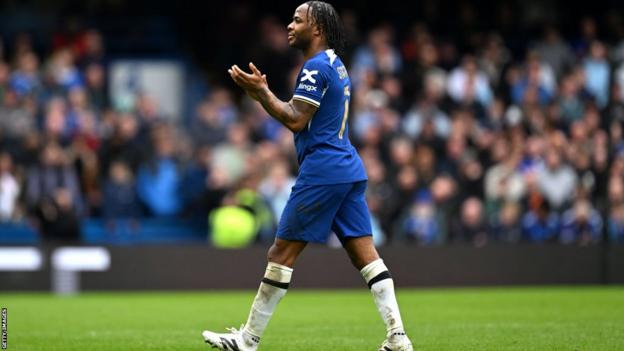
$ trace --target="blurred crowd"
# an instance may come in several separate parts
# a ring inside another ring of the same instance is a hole
[[[520,57],[511,53],[505,37],[495,32],[475,34],[470,51],[439,37],[423,23],[414,24],[407,35],[398,36],[393,26],[384,23],[360,34],[350,25],[353,14],[345,15],[346,32],[355,45],[343,54],[354,88],[349,124],[351,141],[357,146],[369,176],[367,195],[377,244],[400,242],[418,245],[438,245],[457,242],[480,246],[493,242],[516,243],[521,242],[577,244],[624,241],[624,41],[605,40],[598,34],[596,22],[589,17],[580,22],[576,38],[564,38],[555,26],[545,26],[542,34],[534,38]],[[225,227],[233,215],[236,223],[247,223],[254,240],[269,242],[295,180],[297,167],[292,134],[268,116],[259,104],[241,94],[234,84],[212,85],[206,97],[184,119],[163,115],[155,99],[138,90],[132,104],[120,109],[109,102],[107,57],[102,33],[90,28],[70,36],[52,35],[52,51],[37,56],[28,35],[12,38],[13,46],[0,48],[0,221],[29,221],[45,236],[79,236],[81,220],[88,217],[137,220],[150,217],[206,220],[208,230]],[[285,26],[270,16],[259,22],[257,43],[249,48],[249,55],[268,78],[272,89],[283,99],[289,99],[302,59],[286,42]]]

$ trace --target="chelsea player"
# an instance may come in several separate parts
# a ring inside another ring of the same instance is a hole
[[[221,350],[256,350],[265,329],[278,303],[287,292],[297,257],[309,242],[325,243],[331,230],[335,232],[354,265],[361,273],[369,287],[388,333],[379,351],[412,351],[412,345],[405,333],[395,295],[393,282],[388,270],[373,244],[370,218],[365,196],[367,177],[361,160],[348,138],[348,122],[351,87],[347,70],[334,50],[342,47],[342,33],[338,14],[331,5],[320,1],[310,1],[298,6],[288,28],[288,44],[301,50],[306,60],[298,76],[294,94],[290,101],[282,102],[269,89],[266,78],[253,63],[248,64],[252,73],[245,72],[235,65],[228,70],[231,77],[248,95],[259,102],[269,114],[293,132],[300,169],[296,182],[279,223],[275,241],[268,252],[268,264],[247,321],[241,330],[230,329],[230,333],[221,334],[208,331],[201,333],[207,343]]]

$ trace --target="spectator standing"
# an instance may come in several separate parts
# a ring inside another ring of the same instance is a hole
[[[563,210],[567,206],[574,195],[578,181],[576,174],[571,167],[563,163],[561,154],[554,147],[550,147],[546,152],[545,167],[537,173],[537,180],[540,191],[552,207],[556,211]]]
[[[151,215],[156,216],[174,216],[181,210],[182,204],[179,194],[180,178],[180,172],[175,155],[176,150],[174,139],[173,131],[169,126],[163,125],[161,128],[153,131],[153,139],[155,146],[155,154],[152,159],[140,166],[137,177],[137,185],[139,198],[147,207]]]
[[[586,81],[585,86],[588,92],[593,96],[598,107],[602,109],[607,105],[609,97],[610,76],[611,70],[610,65],[606,58],[607,52],[604,44],[599,41],[593,41],[590,45],[588,57],[584,60],[583,65],[585,71]]]
[[[10,154],[3,152],[0,155],[0,222],[9,221],[15,217],[18,197],[20,193],[20,186],[13,172],[13,162]]]

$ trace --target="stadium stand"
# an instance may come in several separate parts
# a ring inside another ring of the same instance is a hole
[[[600,16],[575,16],[573,22],[557,23],[548,18],[506,17],[510,9],[501,4],[480,27],[470,15],[477,4],[466,2],[466,11],[452,28],[466,30],[451,32],[434,12],[421,14],[408,22],[371,22],[364,12],[341,8],[352,45],[344,54],[354,85],[350,121],[352,141],[356,144],[369,172],[368,202],[375,219],[376,243],[407,243],[426,246],[459,243],[480,246],[490,243],[547,242],[581,245],[624,241],[624,19],[616,10],[606,22]],[[227,81],[226,66],[251,58],[266,73],[275,91],[287,98],[301,59],[286,45],[285,19],[263,14],[243,28],[205,39],[211,44],[230,40],[231,44],[202,64],[208,49],[197,44],[196,26],[160,16],[85,19],[56,25],[33,13],[30,27],[14,19],[2,20],[0,35],[0,243],[34,243],[75,231],[77,240],[89,243],[209,243],[209,213],[229,205],[243,208],[255,218],[256,243],[269,241],[297,169],[291,135]],[[183,63],[189,89],[179,116],[166,115],[159,100],[135,85],[130,101],[114,101],[111,66],[117,59],[130,57],[134,59],[174,59]],[[238,4],[238,12],[224,11],[224,19],[241,24],[253,11],[253,5]],[[226,22],[213,21],[206,30],[225,29]],[[252,192],[253,203],[241,200],[240,191]],[[523,37],[509,28],[526,28],[529,35]],[[239,34],[251,27],[254,39]],[[365,33],[357,20],[368,20]]]

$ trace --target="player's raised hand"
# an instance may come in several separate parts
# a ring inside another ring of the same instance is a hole
[[[258,94],[264,89],[268,88],[266,76],[261,73],[254,64],[250,62],[249,66],[252,72],[250,73],[245,72],[236,65],[233,65],[228,71],[228,72],[235,83],[245,90],[247,94],[257,101],[259,99]]]
[[[262,74],[256,66],[251,62],[250,61],[249,66],[250,68],[254,74],[254,75],[259,76],[261,77],[264,83],[264,84],[268,85],[268,84],[266,80],[266,75]]]

